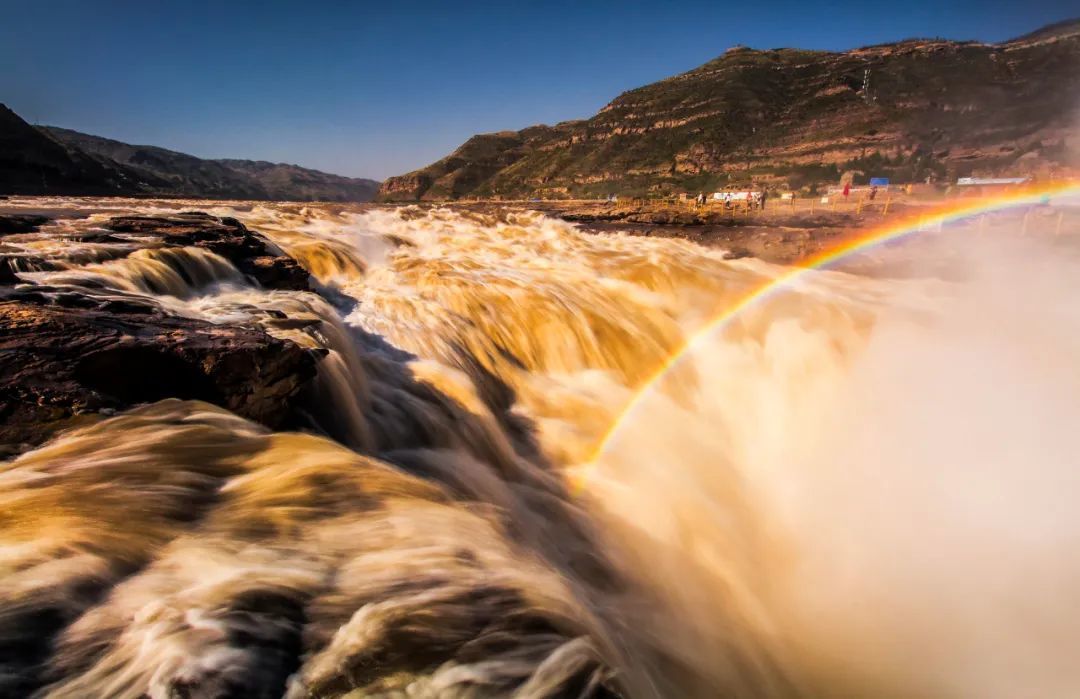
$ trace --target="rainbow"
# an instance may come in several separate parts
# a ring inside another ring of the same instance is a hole
[[[588,461],[574,473],[571,479],[576,492],[584,487],[591,471],[619,436],[621,429],[682,359],[691,354],[716,331],[749,307],[811,271],[822,268],[855,254],[927,229],[982,214],[1048,202],[1050,197],[1080,194],[1080,185],[1073,183],[1058,184],[1017,190],[999,196],[954,202],[897,219],[859,233],[820,253],[805,260],[785,273],[750,291],[707,321],[674,352],[643,382],[638,390],[622,408],[595,446]]]

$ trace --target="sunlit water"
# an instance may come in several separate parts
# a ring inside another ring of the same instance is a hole
[[[275,433],[207,404],[165,400],[57,437],[0,469],[0,692],[57,697],[968,697],[1071,696],[1080,692],[1080,568],[1075,425],[1080,423],[1080,316],[1075,249],[1050,235],[1019,237],[1009,215],[927,235],[850,263],[853,271],[817,271],[746,309],[673,370],[597,449],[638,388],[703,323],[785,269],[672,239],[582,234],[566,223],[524,213],[486,216],[438,210],[56,199],[7,202],[62,212],[42,233],[6,237],[3,253],[17,256],[25,283],[150,299],[174,313],[260,329],[328,352],[304,401],[309,433]],[[259,290],[226,260],[205,250],[148,248],[146,239],[77,244],[61,236],[94,228],[111,214],[195,209],[241,218],[310,271],[321,293]]]

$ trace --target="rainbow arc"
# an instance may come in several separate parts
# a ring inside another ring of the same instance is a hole
[[[835,246],[805,260],[785,273],[751,290],[701,326],[644,381],[630,400],[625,404],[597,443],[586,465],[574,475],[575,489],[583,488],[590,472],[618,438],[621,430],[632,418],[635,412],[661,385],[664,379],[682,360],[691,355],[706,340],[746,309],[789,285],[801,276],[867,250],[923,231],[984,214],[1047,203],[1054,197],[1080,196],[1080,186],[1072,182],[1011,191],[1006,194],[956,202],[911,214],[858,233]]]

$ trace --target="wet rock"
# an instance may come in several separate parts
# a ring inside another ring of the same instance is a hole
[[[6,234],[25,233],[33,232],[50,220],[48,217],[38,215],[18,214],[5,214],[0,216],[0,235]]]
[[[291,258],[283,255],[263,255],[246,258],[234,263],[245,275],[255,279],[265,288],[291,290],[309,290],[309,276],[306,270]]]
[[[0,258],[0,285],[10,285],[18,283],[19,280],[9,262],[6,258]]]
[[[0,449],[12,454],[42,442],[55,431],[94,419],[96,415],[170,397],[208,401],[273,428],[288,424],[302,387],[315,375],[318,356],[289,341],[276,339],[257,329],[212,324],[200,320],[170,315],[149,301],[95,297],[65,290],[24,286],[0,292]]]
[[[76,242],[104,244],[125,244],[129,242],[127,239],[116,236],[107,231],[101,230],[88,230],[69,233],[65,233],[59,236],[65,240]]]
[[[191,246],[205,248],[229,260],[243,273],[265,288],[292,290],[310,290],[308,273],[293,259],[283,254],[274,244],[258,233],[248,229],[235,218],[227,217],[220,218],[201,212],[184,212],[170,216],[125,216],[112,218],[105,226],[112,232],[151,236],[162,239],[168,246]]]

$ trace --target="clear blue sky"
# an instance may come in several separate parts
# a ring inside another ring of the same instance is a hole
[[[472,134],[589,116],[620,92],[698,66],[732,45],[840,49],[916,36],[998,41],[1080,13],[1077,0],[929,0],[841,2],[680,2],[636,1],[367,2],[338,0],[188,1],[0,0],[0,100],[30,121],[66,127],[130,142],[158,145],[206,157],[238,157],[290,162],[343,174],[381,178],[419,167],[443,156]]]

